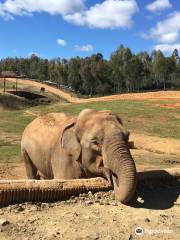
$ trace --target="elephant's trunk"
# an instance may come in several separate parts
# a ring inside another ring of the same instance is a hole
[[[128,145],[124,139],[118,134],[114,134],[114,135],[110,137],[105,141],[104,145],[105,152],[104,150],[105,165],[110,169],[111,169],[113,176],[113,182],[115,194],[115,198],[123,203],[127,203],[132,197],[134,193],[136,186],[136,169],[134,161],[129,150]]]

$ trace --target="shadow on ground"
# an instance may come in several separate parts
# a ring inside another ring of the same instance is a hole
[[[174,206],[174,204],[179,204],[180,206],[180,202],[178,203],[176,202],[180,195],[180,179],[174,179],[170,181],[164,180],[154,181],[150,181],[152,180],[142,182],[138,184],[134,199],[133,200],[130,204],[132,207],[137,208],[143,208],[148,209],[161,210],[170,208]]]
[[[22,98],[22,99],[15,97],[12,95],[0,95],[0,108],[2,108],[4,110],[18,110],[23,107],[29,106],[29,105],[28,101]]]

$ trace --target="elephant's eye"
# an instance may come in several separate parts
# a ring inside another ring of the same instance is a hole
[[[96,151],[97,152],[101,152],[101,143],[97,140],[99,139],[92,139],[91,141],[91,145],[92,149]]]

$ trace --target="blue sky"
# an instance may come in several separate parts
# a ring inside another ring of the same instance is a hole
[[[68,58],[75,56],[88,56],[97,52],[101,52],[105,58],[109,58],[110,54],[121,44],[130,47],[136,53],[140,51],[146,50],[150,52],[154,49],[161,49],[167,56],[175,48],[180,49],[180,0],[83,0],[0,0],[0,58],[11,56],[26,57],[33,53],[35,53],[41,57],[50,59],[55,57]]]

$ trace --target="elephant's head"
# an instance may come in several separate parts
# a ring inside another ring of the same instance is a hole
[[[117,199],[124,203],[130,200],[135,190],[136,184],[136,171],[135,164],[130,153],[128,145],[129,132],[124,129],[121,119],[116,114],[111,111],[98,111],[90,109],[86,109],[81,112],[77,118],[75,122],[66,127],[63,134],[62,139],[62,143],[64,148],[73,156],[74,160],[80,161],[83,167],[88,174],[95,176],[101,175],[102,172],[107,174],[107,168],[112,175],[112,176],[116,199]]]

